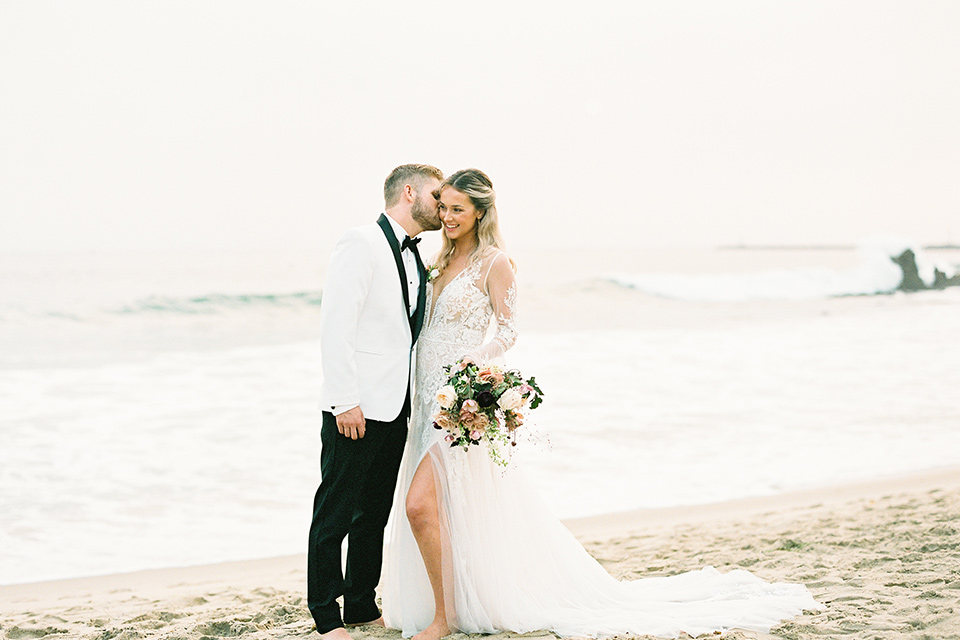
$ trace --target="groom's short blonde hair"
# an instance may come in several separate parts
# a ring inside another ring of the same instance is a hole
[[[444,177],[442,171],[433,166],[424,164],[407,164],[396,167],[389,175],[384,182],[384,195],[385,207],[389,208],[397,204],[403,187],[408,184],[419,190],[427,179],[432,177],[442,181]]]

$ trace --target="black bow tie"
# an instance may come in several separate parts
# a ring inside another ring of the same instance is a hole
[[[401,251],[409,248],[416,250],[416,245],[420,242],[421,238],[410,238],[409,236],[405,236],[405,237],[401,244]]]

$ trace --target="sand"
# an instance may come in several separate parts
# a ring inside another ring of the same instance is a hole
[[[723,571],[741,566],[770,581],[803,582],[827,608],[782,622],[768,635],[737,631],[702,636],[714,638],[849,638],[853,639],[960,638],[960,467],[878,481],[705,506],[639,511],[568,521],[567,525],[610,572],[620,578],[667,575],[712,565]],[[207,640],[223,637],[267,638],[316,637],[304,602],[305,560],[303,555],[206,566],[136,572],[128,574],[0,587],[0,635],[10,639],[53,637],[101,640],[148,638]],[[399,632],[372,627],[353,629],[355,639],[400,640]],[[517,634],[498,634],[492,638],[513,638]],[[554,637],[546,632],[523,637]],[[465,640],[468,636],[456,633],[452,640]]]

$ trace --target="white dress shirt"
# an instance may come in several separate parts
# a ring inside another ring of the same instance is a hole
[[[409,315],[412,316],[417,308],[419,284],[419,273],[417,268],[416,261],[413,251],[409,249],[401,249],[401,258],[403,262],[407,278],[408,291],[409,295]],[[394,220],[389,216],[387,216],[399,244],[402,244],[404,240],[408,235],[401,225]]]

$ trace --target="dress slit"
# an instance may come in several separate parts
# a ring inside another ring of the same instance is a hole
[[[434,478],[438,511],[441,547],[441,571],[443,583],[445,611],[448,625],[451,630],[460,629],[457,624],[454,591],[454,575],[450,529],[450,524],[445,507],[447,501],[448,489],[440,451],[441,443],[436,443],[429,448],[422,460],[430,460]]]

